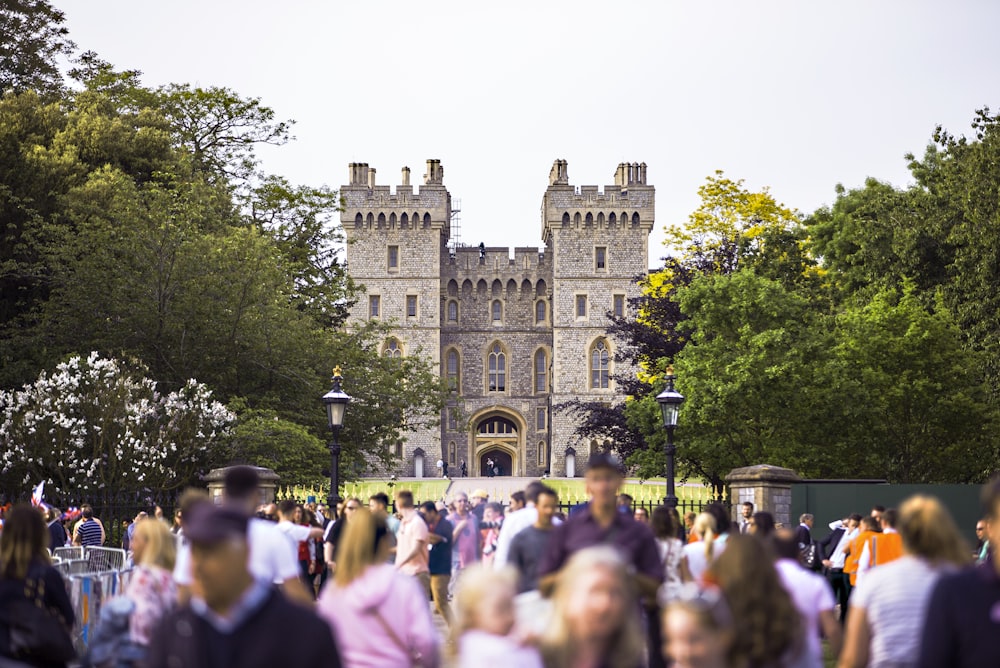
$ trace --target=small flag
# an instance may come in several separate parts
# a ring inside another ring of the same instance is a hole
[[[33,489],[31,497],[31,501],[32,505],[36,507],[40,506],[42,502],[43,494],[44,480]]]

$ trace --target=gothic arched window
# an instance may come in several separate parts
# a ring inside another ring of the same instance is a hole
[[[609,359],[607,343],[604,339],[599,339],[593,345],[590,352],[590,372],[591,376],[590,387],[594,389],[605,389],[609,387]]]
[[[548,383],[548,377],[547,373],[548,369],[547,356],[544,349],[540,349],[536,351],[534,358],[534,393],[543,393],[547,391]]]
[[[458,351],[454,349],[448,349],[446,356],[446,376],[449,389],[457,392],[460,387],[460,361]]]
[[[398,339],[394,338],[387,339],[387,341],[383,349],[383,356],[391,358],[400,358],[404,352]]]
[[[502,392],[506,391],[506,354],[500,343],[496,342],[492,346],[488,354],[488,392]]]

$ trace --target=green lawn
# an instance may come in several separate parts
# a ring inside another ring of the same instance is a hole
[[[662,501],[666,493],[666,488],[662,479],[640,482],[631,480],[624,484],[622,491],[630,495],[639,503],[654,503]],[[588,500],[583,479],[547,479],[546,484],[558,491],[561,503],[579,503]],[[706,503],[712,500],[710,487],[702,485],[695,486],[676,486],[676,493],[680,502],[697,502]]]
[[[412,491],[416,500],[435,500],[443,498],[450,481],[442,479],[409,480],[392,482],[384,479],[366,479],[354,482],[348,482],[341,485],[340,492],[342,497],[356,497],[366,503],[370,496],[379,492],[385,492],[391,499],[395,490],[406,489]],[[312,496],[319,502],[325,502],[329,491],[329,487],[292,487],[278,488],[278,498],[291,498],[302,501]]]

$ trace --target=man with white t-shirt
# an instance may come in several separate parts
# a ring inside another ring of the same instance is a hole
[[[836,603],[830,586],[826,578],[803,567],[799,560],[799,541],[795,531],[788,529],[779,529],[774,534],[773,541],[776,557],[775,568],[783,585],[801,616],[805,627],[809,661],[803,664],[816,668],[822,668],[823,661],[820,629],[827,639],[832,653],[836,656],[840,651],[842,640],[842,628],[835,614]]]
[[[289,539],[277,527],[275,523],[251,517],[247,527],[247,540],[249,549],[248,568],[254,579],[277,585],[290,600],[308,605],[312,604],[313,598],[300,578],[300,569],[294,552],[289,549]],[[250,516],[257,504],[259,478],[255,469],[248,466],[235,466],[227,471],[224,483],[223,504],[236,508]],[[189,599],[196,584],[192,575],[190,545],[184,542],[179,546],[174,572],[174,579],[178,586],[178,596],[182,605]]]

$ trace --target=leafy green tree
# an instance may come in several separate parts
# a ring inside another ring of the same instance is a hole
[[[58,66],[58,58],[72,52],[74,45],[68,38],[68,30],[64,27],[65,14],[44,0],[6,0],[0,7],[0,95],[30,91],[48,95],[60,93],[63,85]]]
[[[986,479],[1000,464],[997,447],[992,436],[996,409],[990,406],[983,370],[983,355],[970,350],[963,344],[962,334],[941,298],[930,310],[923,305],[912,282],[906,281],[900,290],[884,288],[866,305],[845,311],[837,319],[834,370],[828,375],[838,401],[835,430],[830,433],[837,451],[847,453],[852,464],[867,477],[877,477],[900,483],[980,482]]]

